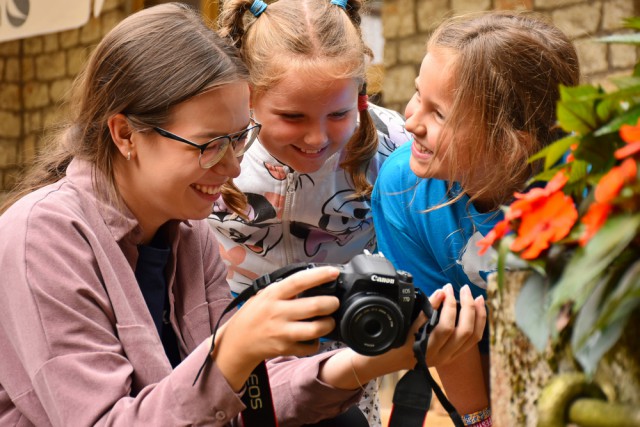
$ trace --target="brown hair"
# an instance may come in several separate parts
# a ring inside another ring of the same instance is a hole
[[[445,155],[449,157],[452,171],[461,172],[460,165],[466,165],[466,173],[460,181],[463,190],[474,189],[471,200],[481,200],[490,210],[510,201],[514,191],[520,191],[539,168],[539,164],[528,162],[529,157],[560,136],[556,123],[556,104],[559,99],[559,85],[572,86],[578,84],[580,75],[578,59],[574,46],[560,30],[537,14],[525,12],[494,11],[451,18],[437,28],[428,42],[427,50],[443,49],[454,54],[452,70],[454,93],[454,99],[450,115],[445,122],[445,135],[452,140]],[[456,140],[457,130],[468,125],[474,123],[471,133],[473,140],[469,142]],[[491,168],[495,172],[477,176],[474,171]],[[460,194],[447,204],[460,198]]]
[[[119,201],[119,196],[114,180],[112,159],[116,152],[116,147],[111,138],[107,120],[116,113],[123,113],[128,117],[132,125],[140,129],[163,125],[168,120],[171,107],[213,88],[248,79],[248,73],[240,58],[236,48],[217,35],[202,19],[198,13],[179,3],[169,3],[145,9],[126,18],[111,30],[101,41],[92,53],[84,69],[74,82],[71,103],[71,118],[68,124],[51,138],[54,146],[39,155],[35,164],[2,207],[0,213],[25,194],[62,178],[70,161],[75,157],[89,161],[108,178],[106,188],[100,188],[110,200]],[[99,182],[94,178],[94,186]]]
[[[254,0],[226,0],[220,18],[220,34],[230,39],[241,50],[241,54],[249,70],[253,96],[258,96],[280,82],[286,72],[292,69],[302,72],[314,70],[320,64],[332,63],[331,68],[336,73],[326,78],[355,78],[361,90],[365,84],[366,59],[372,57],[372,52],[365,44],[362,38],[360,13],[363,1],[359,0],[348,0],[345,10],[327,0],[280,0],[270,4],[258,18],[248,12]],[[372,188],[366,177],[366,169],[371,158],[375,155],[378,145],[378,135],[371,117],[366,109],[360,112],[360,125],[345,147],[346,155],[341,165],[349,174],[354,184],[357,196],[369,196]]]

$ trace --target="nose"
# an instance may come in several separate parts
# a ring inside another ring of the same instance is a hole
[[[405,116],[406,118],[405,127],[408,131],[414,135],[418,136],[422,136],[426,135],[426,127],[423,123],[421,119],[421,115],[419,109],[414,109],[410,102],[405,109]]]
[[[210,168],[218,175],[223,176],[231,178],[236,178],[240,175],[241,169],[240,164],[241,158],[236,157],[233,149],[229,146],[228,146],[221,160]]]
[[[307,131],[304,138],[304,143],[310,146],[317,147],[321,147],[325,146],[329,138],[327,132],[325,123],[320,122],[308,127]]]

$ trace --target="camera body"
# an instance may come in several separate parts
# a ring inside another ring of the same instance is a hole
[[[412,324],[421,310],[426,309],[429,317],[432,313],[429,302],[422,292],[414,288],[412,275],[407,272],[395,269],[391,262],[381,255],[366,252],[356,256],[346,264],[326,264],[310,263],[301,268],[281,269],[273,273],[270,281],[277,281],[301,269],[329,265],[339,268],[340,273],[336,280],[319,285],[300,294],[299,297],[326,295],[336,296],[340,302],[340,307],[333,315],[337,326],[325,338],[343,342],[358,353],[366,355],[377,355],[403,345]],[[275,278],[281,270],[286,272]]]

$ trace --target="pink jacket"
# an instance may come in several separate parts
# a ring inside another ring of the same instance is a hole
[[[219,315],[230,299],[230,291],[225,280],[226,270],[219,256],[217,240],[205,221],[173,222],[170,226],[172,257],[169,261],[168,283],[172,308],[171,321],[177,334],[183,362],[172,370],[134,275],[140,231],[137,221],[126,208],[120,209],[97,198],[91,180],[92,172],[89,163],[73,160],[66,177],[21,199],[0,217],[0,425],[35,426],[143,425],[148,426],[209,425],[232,425],[244,406],[215,365],[192,387],[197,370],[207,356],[208,348],[203,344]],[[360,393],[334,389],[317,380],[318,364],[331,354],[310,358],[273,360],[268,365],[280,426],[296,426],[337,414],[358,400]]]

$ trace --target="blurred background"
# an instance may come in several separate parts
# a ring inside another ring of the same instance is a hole
[[[105,33],[128,14],[165,1],[161,0],[0,0],[0,202],[16,181],[19,172],[42,147],[46,130],[63,120],[65,112],[64,102],[71,84],[91,50]],[[640,1],[636,0],[368,0],[362,31],[376,55],[369,72],[369,89],[377,103],[401,112],[414,91],[414,80],[425,52],[425,44],[429,33],[445,16],[472,11],[495,9],[531,9],[547,15],[576,42],[579,53],[585,82],[604,82],[607,76],[627,73],[636,62],[638,51],[634,46],[605,44],[594,41],[594,37],[620,32],[623,17],[638,15]],[[187,0],[186,2],[215,22],[219,8],[218,0]]]

